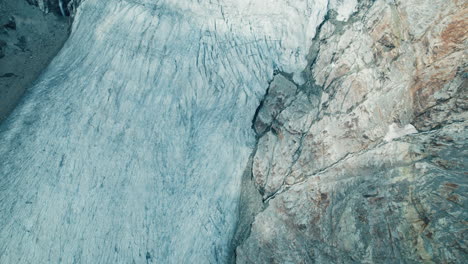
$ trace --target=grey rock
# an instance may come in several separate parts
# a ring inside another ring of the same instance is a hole
[[[467,205],[466,188],[467,180],[463,175],[466,170],[466,150],[466,136],[463,132],[465,124],[453,124],[423,135],[411,135],[400,140],[382,144],[368,151],[352,155],[336,165],[312,176],[302,183],[293,186],[270,201],[266,210],[257,215],[249,237],[244,244],[237,249],[237,262],[242,263],[413,263],[425,262],[444,263],[442,262],[462,263],[466,257],[464,237],[466,233],[463,222],[468,215],[465,209]],[[447,138],[455,134],[457,138]]]
[[[297,90],[297,86],[292,82],[288,80],[282,75],[278,73],[274,78],[270,85],[266,95],[258,110],[257,114],[254,121],[254,128],[257,134],[263,134],[266,130],[270,128],[273,122],[280,113],[292,102]]]
[[[84,0],[26,0],[30,5],[34,5],[40,8],[44,13],[55,12],[56,14],[60,14],[63,16],[70,16],[74,17],[76,13],[78,7],[81,3]]]
[[[466,6],[459,1],[378,1],[360,1],[357,11],[348,19],[342,20],[336,12],[330,10],[327,21],[323,23],[311,51],[311,63],[305,73],[311,86],[298,89],[309,95],[298,101],[298,92],[286,99],[286,93],[281,93],[278,100],[290,103],[281,107],[278,115],[262,115],[261,124],[268,124],[272,130],[260,136],[253,161],[252,172],[254,184],[263,196],[265,209],[256,215],[248,238],[237,247],[237,263],[463,263],[468,259],[466,239],[467,201],[467,113],[468,105],[466,75],[466,33],[461,29],[467,27]],[[276,102],[268,93],[265,100]]]
[[[5,55],[5,48],[7,45],[7,43],[5,41],[1,40],[0,41],[0,58],[3,58]]]
[[[4,25],[5,28],[13,30],[16,30],[16,22],[14,17],[11,17],[8,22]]]
[[[25,36],[21,36],[17,39],[17,43],[15,43],[15,47],[16,45],[20,50],[24,52],[26,50],[27,46],[28,45],[27,40]]]

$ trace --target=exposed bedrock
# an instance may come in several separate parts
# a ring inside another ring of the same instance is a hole
[[[78,7],[83,0],[23,0],[28,2],[29,4],[34,5],[40,8],[43,12],[47,13],[51,12],[62,15],[63,16],[74,16]]]
[[[259,205],[250,230],[237,249],[237,263],[463,263],[468,259],[466,239],[467,209],[467,107],[466,58],[468,7],[465,1],[427,0],[378,1],[361,1],[356,13],[344,22],[335,11],[330,11],[315,39],[309,55],[310,65],[305,69],[306,83],[298,85],[280,74],[275,76],[253,122],[253,126],[259,138],[251,165],[251,181],[263,199],[263,208]]]

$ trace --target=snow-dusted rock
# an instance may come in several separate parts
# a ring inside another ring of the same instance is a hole
[[[391,123],[393,124],[389,125],[387,134],[385,135],[384,140],[388,142],[406,135],[413,134],[418,132],[414,126],[410,124],[408,124],[403,127],[397,126],[399,125],[395,123]]]

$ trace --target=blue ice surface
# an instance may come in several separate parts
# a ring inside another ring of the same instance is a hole
[[[325,15],[327,1],[275,1],[188,1],[86,0],[81,6],[74,23],[72,33],[65,46],[8,119],[0,125],[0,263],[225,263],[234,251],[230,243],[236,225],[241,176],[255,143],[251,120],[272,76],[274,64],[289,72],[300,72],[305,65],[305,56],[316,27]]]

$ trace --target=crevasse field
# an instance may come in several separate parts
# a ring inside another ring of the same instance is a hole
[[[306,55],[317,27],[322,21],[329,8],[334,8],[344,16],[348,16],[355,2],[346,0],[342,9],[337,0],[235,0],[86,0],[80,7],[68,42],[8,119],[0,127],[0,263],[225,263],[234,252],[230,242],[236,225],[241,176],[255,142],[251,121],[275,69],[293,73],[296,82],[302,83],[300,73],[306,65]]]

